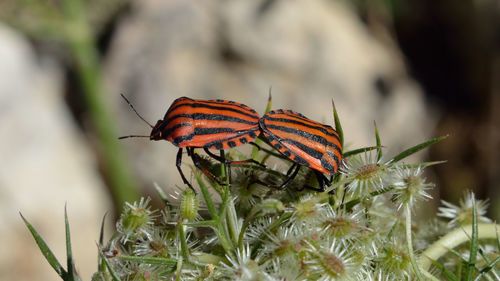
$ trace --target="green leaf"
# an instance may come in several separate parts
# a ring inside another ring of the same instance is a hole
[[[343,130],[338,115],[333,99],[332,100],[333,114],[334,116],[335,128],[338,134],[339,134],[339,138],[341,146],[342,148],[344,145],[344,141]]]
[[[459,281],[459,280],[456,275],[438,262],[436,261],[432,261],[433,265],[443,273],[449,280],[454,281]]]
[[[99,240],[99,246],[102,247],[104,242],[104,233],[105,219],[107,215],[107,212],[106,212],[103,217],[102,219],[100,231]],[[99,254],[98,256],[98,272],[103,272],[105,268],[101,258]]]
[[[457,276],[458,280],[462,280],[462,274],[463,264],[462,262],[458,262],[457,267]]]
[[[500,256],[499,256],[493,260],[494,261],[489,262],[487,266],[485,266],[481,271],[480,270],[481,274],[485,274],[492,270],[494,270],[495,265],[500,261]]]
[[[193,174],[199,185],[202,192],[202,194],[206,203],[207,207],[212,219],[217,221],[219,218],[218,213],[211,196],[210,192],[202,179],[199,175],[199,174],[193,171]]]
[[[472,230],[470,248],[470,254],[468,263],[466,271],[465,280],[468,281],[473,280],[473,275],[476,268],[475,266],[476,264],[476,260],[478,249],[478,232],[477,213],[475,197],[475,195],[473,195],[471,199],[472,199]]]
[[[102,251],[101,247],[98,244],[98,251],[101,258],[109,272],[111,276],[113,281],[121,281],[121,280],[118,276],[118,275],[111,266],[108,260]]]
[[[399,167],[404,168],[417,168],[421,167],[423,168],[435,165],[442,164],[447,162],[447,160],[442,160],[444,161],[433,161],[420,163],[414,164],[410,164],[398,165]]]
[[[443,136],[436,138],[430,140],[407,149],[394,157],[394,158],[387,162],[397,162],[423,149],[448,137],[448,135],[445,136]]]
[[[160,197],[161,199],[164,203],[167,208],[168,211],[172,211],[173,210],[173,206],[171,204],[168,200],[167,196],[161,187],[155,182],[154,185],[155,189],[157,193]]]
[[[178,263],[176,259],[165,258],[161,257],[155,257],[137,256],[121,255],[118,257],[122,260],[134,262],[150,264],[161,265],[174,266]]]
[[[21,217],[23,220],[25,224],[31,233],[34,239],[46,260],[48,261],[51,266],[63,280],[67,273],[57,259],[48,246],[38,233],[34,228],[24,217],[20,212]]]
[[[371,147],[366,147],[353,150],[342,153],[344,158],[352,156],[358,154],[366,152],[380,148],[377,146],[369,146]]]
[[[185,235],[184,228],[184,226],[181,219],[179,218],[177,226],[179,233],[179,241],[180,239],[182,257],[187,261],[189,260],[189,252],[187,243],[187,239]]]
[[[80,280],[80,278],[77,273],[74,265],[74,261],[72,253],[71,240],[70,230],[69,226],[69,222],[67,214],[67,209],[65,205],[65,228],[66,244],[67,266],[67,277],[63,279],[66,280],[71,281]]]
[[[383,154],[382,153],[382,147],[380,138],[377,126],[375,120],[374,122],[374,126],[376,142],[377,150],[377,162],[381,159]]]

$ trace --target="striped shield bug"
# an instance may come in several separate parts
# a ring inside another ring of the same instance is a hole
[[[327,186],[330,186],[333,180],[333,176],[337,173],[342,160],[342,148],[338,133],[330,126],[319,123],[308,118],[301,114],[291,110],[283,110],[281,109],[268,112],[258,121],[263,135],[276,150],[294,163],[287,172],[288,179],[280,185],[274,188],[283,189],[296,177],[302,165],[311,168],[314,172],[318,181],[321,191],[325,190]],[[330,179],[326,178],[324,174],[330,175]],[[313,189],[317,188],[307,187]]]
[[[236,164],[249,163],[262,164],[252,159],[237,161],[231,161],[223,156],[222,150],[239,146],[251,142],[260,134],[259,125],[259,116],[255,110],[243,104],[224,100],[205,100],[182,97],[175,100],[170,106],[162,120],[158,120],[154,127],[139,115],[131,103],[122,95],[125,100],[137,115],[153,129],[149,136],[132,135],[120,137],[120,139],[131,137],[148,137],[152,140],[167,140],[179,148],[176,159],[176,166],[184,183],[194,191],[194,189],[183,174],[181,167],[183,148],[186,148],[188,154],[192,159],[195,166],[206,175],[214,180],[219,182],[215,176],[202,167],[199,156],[195,152],[195,148],[203,148],[208,155],[225,164]],[[208,149],[216,149],[221,151],[221,156],[216,155]]]

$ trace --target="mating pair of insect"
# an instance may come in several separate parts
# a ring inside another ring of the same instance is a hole
[[[192,158],[194,165],[210,178],[217,180],[212,174],[202,167],[199,157],[195,152],[195,148],[202,148],[211,157],[225,164],[232,164],[253,163],[264,166],[253,159],[234,161],[225,158],[223,150],[251,143],[258,136],[294,163],[285,174],[288,178],[279,186],[266,185],[274,188],[283,189],[295,178],[302,166],[308,167],[313,170],[318,181],[320,188],[311,188],[323,191],[333,182],[333,176],[337,173],[342,161],[342,147],[338,133],[330,126],[319,123],[291,110],[273,110],[260,117],[255,110],[243,104],[231,101],[221,100],[204,100],[182,97],[175,100],[166,113],[163,119],[158,121],[154,127],[141,117],[130,102],[122,95],[135,113],[152,128],[150,136],[133,135],[120,137],[120,139],[131,137],[148,137],[152,140],[167,140],[179,148],[176,160],[176,166],[184,183],[194,190],[182,172],[181,166],[183,149],[186,148],[188,155]],[[213,154],[210,149],[221,150],[220,156]],[[325,174],[331,176],[328,179]]]

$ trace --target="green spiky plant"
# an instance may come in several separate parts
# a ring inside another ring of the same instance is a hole
[[[226,183],[221,185],[192,170],[200,191],[196,194],[189,189],[180,190],[170,198],[157,186],[158,194],[166,205],[160,210],[152,210],[147,199],[126,205],[116,225],[116,231],[105,244],[102,231],[98,249],[98,271],[93,275],[92,281],[147,280],[396,280],[500,280],[497,263],[500,259],[500,240],[497,234],[497,226],[484,216],[487,203],[475,199],[473,193],[468,193],[458,207],[444,201],[437,217],[430,222],[412,222],[412,213],[422,200],[430,197],[427,191],[434,186],[422,176],[423,168],[442,162],[406,164],[401,160],[445,138],[440,137],[409,148],[387,161],[383,160],[381,141],[375,125],[376,146],[344,151],[345,165],[332,184],[325,192],[302,190],[301,186],[314,184],[314,178],[305,168],[286,190],[276,190],[261,186],[257,182],[278,183],[285,179],[283,172],[291,163],[264,144],[265,140],[256,140],[262,147],[251,152],[252,159],[265,163],[271,158],[280,158],[277,169],[264,168],[254,165],[242,165],[230,167],[204,159],[203,164]],[[63,280],[80,280],[74,269],[69,240],[69,230],[66,217],[68,257],[68,269],[63,268],[31,225],[25,221],[46,258]],[[343,142],[341,123],[334,109],[335,124]],[[234,150],[225,157],[232,158],[247,158]]]

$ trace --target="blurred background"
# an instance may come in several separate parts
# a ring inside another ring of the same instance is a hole
[[[427,169],[429,179],[435,182],[434,199],[420,216],[433,216],[441,199],[456,203],[465,190],[474,190],[481,199],[490,198],[490,217],[499,219],[500,157],[500,0],[344,0],[259,0],[205,1],[183,0],[29,0],[0,0],[0,211],[4,216],[0,223],[0,236],[5,243],[0,256],[0,280],[58,280],[57,276],[43,258],[19,216],[20,210],[43,236],[60,260],[64,261],[64,238],[63,209],[67,203],[77,268],[86,281],[96,269],[97,253],[95,243],[98,239],[100,223],[105,212],[113,213],[125,201],[148,195],[156,199],[153,182],[167,190],[183,186],[175,168],[175,147],[167,142],[151,142],[147,139],[116,140],[119,135],[150,134],[150,128],[135,115],[121,98],[120,92],[127,96],[146,120],[153,123],[162,118],[171,102],[178,97],[235,100],[263,113],[269,90],[272,86],[273,108],[293,109],[317,121],[333,125],[331,99],[335,101],[343,126],[347,150],[375,144],[372,125],[375,120],[388,158],[403,149],[434,137],[449,134],[450,138],[415,156],[414,161],[449,160],[446,164]],[[112,214],[108,219],[107,235],[112,231]]]

